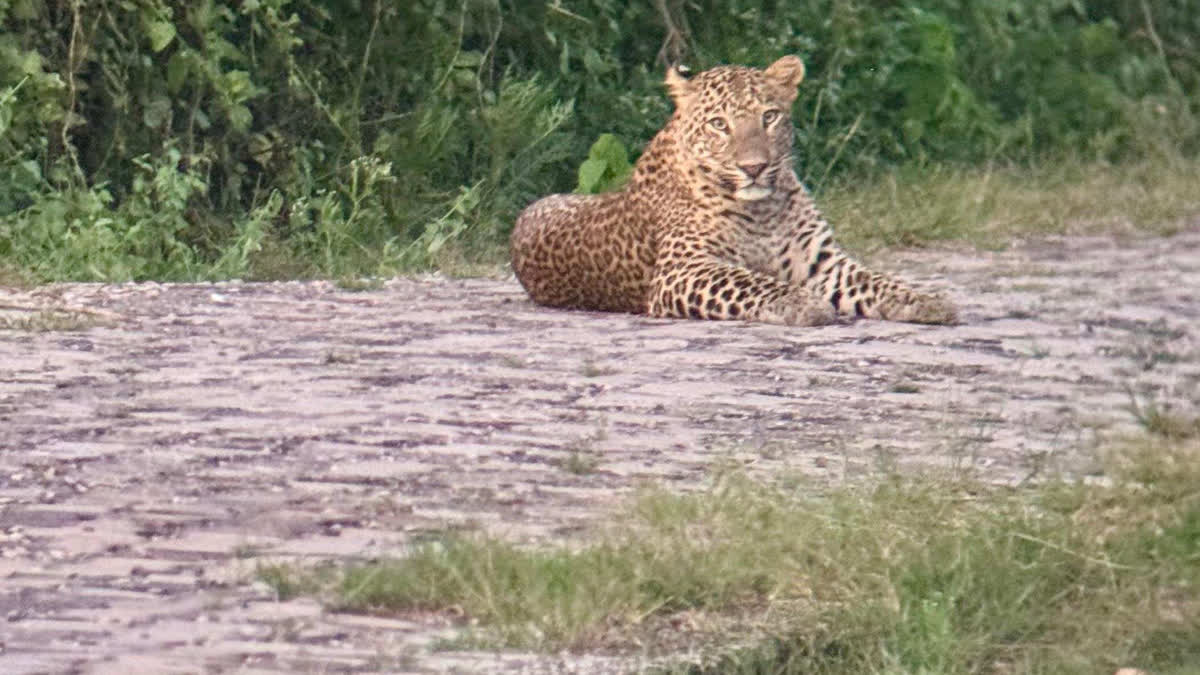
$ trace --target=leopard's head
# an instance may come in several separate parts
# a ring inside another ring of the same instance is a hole
[[[666,83],[676,108],[674,123],[680,153],[697,168],[702,179],[739,200],[752,201],[763,199],[773,194],[779,176],[792,169],[793,130],[790,111],[805,73],[804,65],[800,58],[790,55],[778,60],[764,70],[735,66],[716,67],[689,78],[683,69],[674,66],[667,71]]]

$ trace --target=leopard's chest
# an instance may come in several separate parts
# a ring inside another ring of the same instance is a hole
[[[783,232],[784,212],[779,206],[748,205],[735,203],[723,209],[713,210],[708,217],[706,239],[716,246],[707,247],[730,263],[758,271],[773,269],[784,241]]]

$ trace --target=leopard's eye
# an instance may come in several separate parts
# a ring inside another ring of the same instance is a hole
[[[716,117],[709,120],[708,124],[714,129],[720,132],[724,132],[728,131],[728,123],[724,119],[719,117]]]
[[[781,116],[780,110],[768,110],[763,115],[763,122],[764,126],[769,126],[779,120]]]

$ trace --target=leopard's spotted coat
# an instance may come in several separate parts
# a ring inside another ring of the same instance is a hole
[[[942,296],[919,293],[901,281],[870,271],[844,254],[793,169],[791,109],[805,68],[798,57],[786,56],[764,70],[733,66],[717,67],[687,79],[678,68],[669,70],[666,82],[676,107],[673,116],[644,150],[625,189],[603,195],[551,195],[527,207],[518,219],[511,240],[512,265],[519,279],[535,302],[551,306],[706,319],[740,319],[799,325],[816,325],[833,321],[835,313],[921,323],[953,323],[957,312]]]

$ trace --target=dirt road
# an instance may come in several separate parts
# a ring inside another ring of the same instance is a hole
[[[325,283],[178,285],[61,285],[0,295],[0,672],[148,673],[595,670],[608,663],[598,657],[433,652],[429,645],[452,631],[440,617],[373,618],[325,613],[312,599],[278,603],[252,573],[257,560],[312,560],[394,553],[425,532],[473,526],[519,540],[559,537],[602,515],[641,481],[681,488],[701,485],[715,463],[741,462],[764,476],[797,472],[831,483],[892,469],[969,468],[991,480],[1014,482],[1058,472],[1089,476],[1098,470],[1092,451],[1098,438],[1134,428],[1129,389],[1144,401],[1195,409],[1200,400],[1200,225],[1173,238],[1115,242],[1106,238],[1051,240],[996,253],[928,251],[887,255],[883,265],[927,286],[946,288],[963,309],[961,326],[931,327],[864,321],[814,329],[563,312],[534,307],[510,280],[395,280],[376,290],[353,292]],[[88,314],[47,313],[46,308],[87,308]]]

